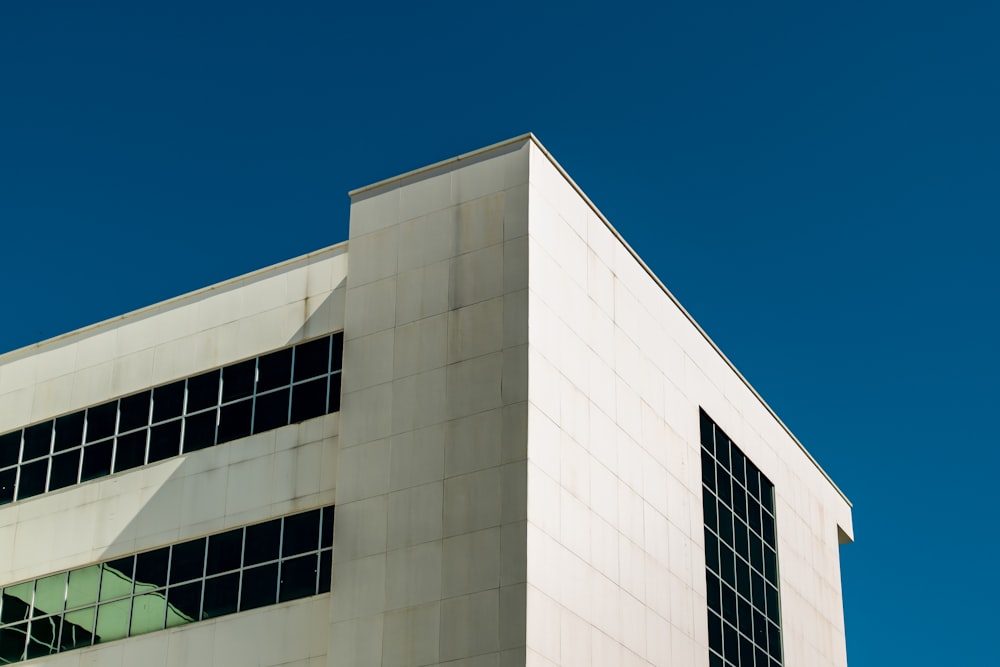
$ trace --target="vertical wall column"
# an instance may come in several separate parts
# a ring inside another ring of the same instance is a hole
[[[525,625],[527,374],[527,220],[528,144],[523,139],[353,194],[351,210],[340,443],[329,664],[348,667],[441,664],[482,656],[483,664],[524,665]]]

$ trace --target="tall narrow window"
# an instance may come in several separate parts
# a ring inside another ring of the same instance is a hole
[[[780,667],[783,663],[776,545],[774,485],[705,413],[701,411],[701,447],[709,643],[711,667]]]

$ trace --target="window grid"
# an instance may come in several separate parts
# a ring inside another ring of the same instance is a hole
[[[329,592],[331,583],[333,505],[146,551],[4,587],[0,596],[0,664],[8,664],[228,614]],[[276,558],[247,564],[246,540],[250,527],[278,526]],[[234,566],[209,574],[210,541],[217,536],[230,535],[239,530],[239,559]],[[254,591],[255,602],[248,606],[243,596],[246,573],[274,567],[276,574],[271,592]],[[298,531],[297,544],[285,554],[285,535],[295,527]],[[184,553],[200,544],[201,554],[194,560],[185,560]],[[222,598],[208,600],[208,588],[217,586]],[[185,598],[184,593],[198,589],[196,598]],[[225,584],[235,583],[226,596]],[[193,562],[201,564],[188,572]],[[156,572],[160,559],[163,567]]]
[[[701,450],[705,535],[710,667],[782,667],[781,623],[775,528],[774,485],[705,413],[701,411]]]
[[[36,424],[0,436],[0,505],[109,475],[179,455],[339,410],[343,333],[338,333],[160,386]],[[227,370],[231,372],[252,362],[253,375],[248,392],[225,400]],[[269,363],[283,355],[290,356],[286,379],[273,386],[260,389],[261,361]],[[193,387],[215,375],[215,400],[210,404],[191,406]],[[177,409],[170,409],[171,392],[180,394]],[[157,414],[157,396],[167,414]],[[48,445],[43,448],[46,428]],[[145,418],[140,417],[145,403]],[[322,361],[325,346],[325,369]],[[131,412],[138,405],[138,413]]]

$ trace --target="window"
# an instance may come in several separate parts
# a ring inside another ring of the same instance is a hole
[[[339,410],[343,333],[338,333],[147,390],[0,436],[0,505],[188,453]]]
[[[737,666],[780,667],[782,663],[782,647],[775,526],[774,485],[705,413],[701,411],[701,449],[710,661],[710,667]]]
[[[0,596],[0,665],[97,644],[331,591],[333,505],[231,530],[4,587]]]

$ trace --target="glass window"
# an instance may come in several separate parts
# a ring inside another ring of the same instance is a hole
[[[99,605],[97,612],[97,621],[95,643],[100,643],[125,638],[128,634],[131,606],[131,599],[123,599]]]
[[[329,336],[321,339],[301,344],[295,347],[294,370],[294,380],[299,381],[327,374],[329,369],[329,353],[330,341]]]
[[[144,464],[145,460],[148,430],[141,430],[117,437],[114,468],[116,472],[138,467]]]
[[[340,410],[341,398],[341,375],[338,373],[330,376],[330,384],[328,398],[328,413],[336,412]]]
[[[203,581],[199,581],[169,588],[167,595],[167,608],[166,627],[172,627],[193,622],[199,620],[202,589]]]
[[[63,612],[66,589],[67,572],[57,574],[45,577],[37,580],[35,588],[33,607],[33,617]]]
[[[125,397],[120,400],[120,412],[118,433],[129,431],[147,426],[149,422],[150,414],[151,391],[147,390],[131,396]]]
[[[32,603],[33,587],[34,582],[31,581],[3,588],[3,605],[0,611],[0,623],[12,623],[28,619]]]
[[[331,350],[331,357],[332,361],[331,368],[333,370],[339,370],[342,368],[343,346],[343,332],[339,332],[332,335]]]
[[[138,635],[160,630],[164,628],[166,609],[166,591],[158,591],[138,595],[132,599],[130,635]]]
[[[17,468],[11,468],[0,472],[0,506],[13,501],[15,492],[15,484],[17,473]]]
[[[55,420],[55,440],[54,447],[55,451],[63,451],[81,444],[83,436],[84,416],[84,412],[79,412],[63,416]]]
[[[309,551],[318,550],[320,510],[318,509],[285,517],[284,522],[282,545],[282,555],[286,557]]]
[[[152,463],[179,455],[180,445],[181,422],[176,420],[151,427],[148,462]]]
[[[320,553],[320,567],[318,587],[317,593],[325,593],[330,591],[331,587],[332,563],[332,552],[327,550]]]
[[[159,422],[181,416],[184,398],[184,388],[185,382],[182,380],[170,384],[155,388],[153,391],[153,422]]]
[[[315,594],[317,583],[317,554],[309,554],[282,561],[281,570],[279,597],[279,602],[302,598]]]
[[[67,608],[70,609],[82,606],[91,605],[97,603],[101,572],[101,565],[95,565],[71,571],[69,575],[69,581],[67,595]]]
[[[212,410],[191,416],[185,417],[184,438],[183,450],[185,453],[202,449],[212,446],[215,440],[216,416],[216,411]]]
[[[195,540],[174,545],[172,551],[169,582],[174,584],[202,577],[204,573],[206,538]]]
[[[256,389],[258,393],[291,384],[292,349],[288,348],[259,357]]]
[[[49,490],[51,491],[67,487],[77,483],[78,479],[80,462],[81,450],[78,449],[57,455],[52,458],[51,471],[49,483]]]
[[[155,550],[141,553],[136,555],[135,588],[137,593],[163,588],[167,585],[167,576],[169,557],[169,546]]]
[[[289,423],[289,390],[288,388],[257,396],[255,406],[253,433],[258,433],[281,427]]]
[[[86,415],[86,442],[94,442],[112,436],[115,431],[117,412],[117,401],[113,401],[105,404],[89,408]]]
[[[19,661],[23,658],[27,635],[27,623],[17,625],[8,627],[0,628],[0,661],[12,663]]]
[[[205,581],[202,618],[213,618],[237,612],[240,587],[240,577],[238,572],[232,573],[210,578]]]
[[[242,560],[243,529],[237,529],[230,531],[210,536],[208,540],[208,549],[206,575],[213,575],[239,568]]]
[[[107,440],[95,444],[87,445],[84,449],[81,481],[86,481],[110,474],[112,457],[113,441]]]
[[[26,464],[22,464],[20,470],[20,477],[17,494],[19,500],[44,493],[45,489],[47,473],[50,459],[46,458]]]
[[[330,506],[322,509],[321,547],[331,547],[333,540],[334,512],[334,507]]]
[[[280,520],[273,520],[264,523],[248,526],[246,530],[244,553],[244,565],[251,565],[277,559],[279,554],[279,543],[281,531],[281,525]]]
[[[223,406],[220,410],[220,415],[217,440],[219,444],[247,436],[251,434],[252,414],[253,407],[252,398]]]
[[[268,605],[275,604],[277,592],[278,564],[274,563],[244,570],[241,589],[240,610],[243,611]]]
[[[64,651],[91,645],[94,636],[96,615],[96,607],[92,606],[67,613],[64,618],[60,642],[60,650]]]
[[[24,430],[24,440],[22,456],[23,462],[50,454],[53,422],[48,421],[46,422],[29,427]]]
[[[30,629],[25,656],[27,660],[52,654],[58,652],[57,643],[62,620],[61,616],[34,619],[30,624]]]
[[[253,359],[226,367],[222,370],[222,402],[228,402],[242,398],[250,397],[253,393],[256,373],[256,360]]]
[[[103,564],[100,588],[100,602],[120,597],[131,595],[133,583],[134,556],[126,556]]]
[[[22,432],[20,430],[16,432],[0,435],[0,468],[11,466],[17,463],[19,459],[21,436]]]
[[[325,377],[293,386],[291,422],[296,423],[325,414],[327,403],[327,389],[328,379]]]
[[[219,400],[220,370],[214,370],[188,379],[188,393],[186,410],[188,414],[216,406]]]

